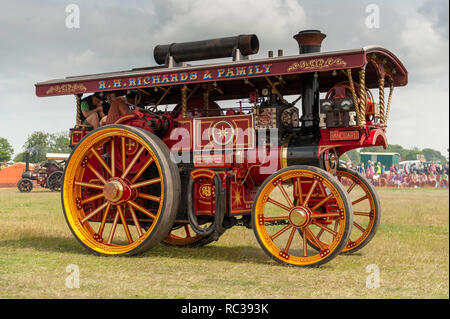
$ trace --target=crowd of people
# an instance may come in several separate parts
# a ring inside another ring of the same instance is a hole
[[[442,165],[437,162],[432,162],[428,165],[424,165],[423,163],[413,164],[409,166],[405,165],[401,170],[397,164],[394,164],[388,169],[379,162],[375,163],[369,160],[367,164],[362,163],[355,168],[357,170],[371,181],[373,185],[381,187],[389,187],[400,188],[409,187],[416,188],[423,187],[448,188],[449,182],[449,163]]]

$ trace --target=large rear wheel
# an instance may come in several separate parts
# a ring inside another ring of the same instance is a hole
[[[121,125],[111,125],[96,129],[82,139],[70,156],[65,172],[62,196],[65,218],[70,229],[79,242],[91,252],[103,255],[131,255],[143,252],[158,244],[169,232],[173,224],[178,208],[181,189],[178,167],[171,161],[169,149],[157,136],[142,129]]]
[[[287,168],[280,170],[268,178],[259,188],[252,210],[252,224],[255,235],[260,245],[267,254],[278,262],[289,265],[296,266],[316,267],[329,261],[339,254],[347,243],[350,235],[353,217],[352,208],[345,190],[335,177],[323,170],[312,166],[292,166]],[[312,247],[307,243],[311,240],[315,243],[317,247]]]

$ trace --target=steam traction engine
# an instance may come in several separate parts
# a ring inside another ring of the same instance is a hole
[[[355,50],[320,52],[321,42],[326,36],[317,30],[306,30],[294,36],[300,48],[299,55],[283,56],[281,50],[276,58],[271,51],[268,58],[250,59],[258,50],[259,43],[255,34],[201,41],[155,46],[154,57],[159,66],[134,69],[128,71],[66,78],[36,84],[37,96],[75,94],[77,102],[77,123],[71,130],[71,138],[74,149],[66,165],[62,195],[63,210],[69,227],[81,244],[94,253],[104,255],[131,255],[143,252],[161,243],[183,247],[201,246],[216,240],[230,227],[240,224],[252,229],[263,250],[276,261],[294,266],[317,266],[330,260],[340,253],[350,253],[364,247],[374,235],[380,220],[380,203],[374,188],[366,178],[351,170],[339,167],[339,157],[348,150],[370,146],[387,146],[386,128],[394,87],[407,85],[407,72],[399,60],[389,51],[380,47],[367,47]],[[81,123],[79,106],[82,95],[93,92],[114,93],[117,99],[125,97],[133,112],[122,117],[112,125],[102,126],[95,130]],[[189,65],[190,61],[231,57],[232,61],[213,64]],[[379,92],[375,97],[370,89]]]
[[[34,181],[43,188],[47,188],[54,192],[62,190],[61,189],[63,178],[64,162],[69,157],[64,154],[47,153],[46,160],[39,164],[31,171],[29,167],[30,157],[28,150],[25,154],[26,158],[26,165],[25,172],[23,172],[21,178],[17,184],[17,186],[20,192],[30,192],[33,188],[33,181]]]

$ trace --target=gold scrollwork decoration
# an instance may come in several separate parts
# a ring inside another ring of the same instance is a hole
[[[76,84],[68,84],[56,85],[52,86],[46,91],[46,95],[55,94],[71,94],[76,93],[85,92],[88,90],[87,89],[83,84],[79,83],[74,83]]]
[[[347,66],[347,62],[340,58],[336,58],[330,57],[328,58],[319,58],[302,61],[293,63],[289,68],[288,66],[288,72],[299,70],[324,69],[332,67],[345,67]]]

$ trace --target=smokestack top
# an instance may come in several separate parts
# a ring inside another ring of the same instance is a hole
[[[294,39],[298,42],[300,54],[307,53],[320,52],[321,44],[324,39],[327,36],[319,30],[304,30],[295,35]]]

